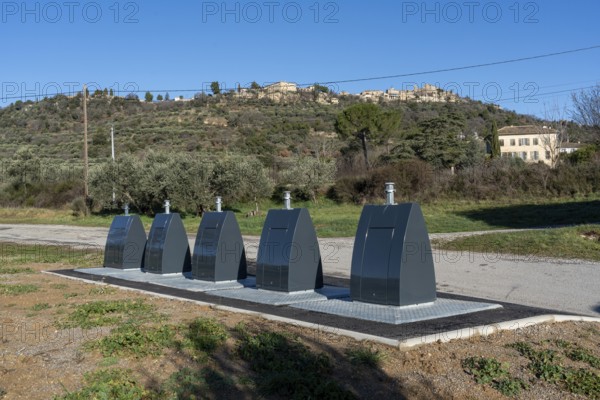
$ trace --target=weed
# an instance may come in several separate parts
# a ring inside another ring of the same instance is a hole
[[[508,372],[505,367],[500,362],[493,358],[475,357],[470,357],[462,361],[462,366],[466,372],[474,376],[475,381],[480,384],[484,384],[491,383],[495,380],[508,376]]]
[[[600,369],[600,358],[593,355],[589,350],[579,347],[567,352],[567,357],[575,361],[581,361],[587,363],[594,368]]]
[[[119,361],[120,360],[116,357],[105,357],[107,358],[103,358],[98,365],[101,367],[107,367],[112,366],[118,363]]]
[[[228,338],[227,330],[224,325],[213,319],[207,318],[198,318],[188,325],[188,331],[186,335],[187,339],[190,341],[193,348],[199,351],[209,352],[213,351]]]
[[[150,393],[142,387],[132,375],[130,370],[114,369],[105,369],[90,373],[84,374],[85,385],[81,390],[64,395],[55,397],[55,400],[77,400],[100,399],[140,400],[148,397]]]
[[[116,289],[112,287],[106,286],[98,286],[100,287],[95,287],[91,289],[90,288],[89,295],[103,295],[112,294],[116,292]]]
[[[247,334],[248,333],[248,329],[246,324],[242,321],[240,321],[235,325],[234,330],[237,333],[242,336]]]
[[[78,296],[78,293],[67,293],[63,294],[63,296],[66,300],[67,299],[73,298]]]
[[[561,365],[559,357],[555,351],[551,349],[545,349],[538,351],[534,350],[531,345],[522,342],[518,342],[510,345],[530,360],[529,369],[539,378],[557,384],[563,385],[568,390],[573,393],[585,395],[593,399],[600,398],[600,375],[596,372],[588,370],[568,368]],[[581,361],[586,362],[595,368],[598,368],[599,359],[587,350],[561,340],[557,340],[553,342],[565,351],[567,357],[575,361]]]
[[[0,267],[0,275],[10,275],[24,273],[29,274],[37,272],[28,267],[24,268],[20,267]]]
[[[0,295],[18,295],[30,293],[38,291],[39,287],[35,285],[23,284],[24,285],[18,284],[0,284]]]
[[[97,301],[84,304],[77,306],[74,312],[70,314],[66,323],[62,324],[64,328],[77,327],[81,327],[85,329],[94,327],[114,325],[121,322],[126,318],[130,322],[160,321],[161,317],[155,312],[155,307],[138,300],[134,301],[130,300],[112,300],[108,301]]]
[[[69,285],[62,283],[58,284],[53,284],[49,286],[53,289],[61,290],[66,289],[67,289]]]
[[[34,311],[38,311],[45,310],[51,308],[51,306],[47,303],[38,303],[31,307],[31,309]]]
[[[314,354],[307,347],[283,334],[271,332],[262,332],[255,335],[246,334],[239,343],[237,351],[241,358],[250,363],[250,367],[257,375],[255,382],[258,390],[268,395],[276,395],[285,398],[303,399],[308,398],[326,398],[347,399],[354,398],[353,394],[345,389],[337,382],[330,378],[332,367],[329,357],[324,354]]]
[[[359,346],[354,348],[346,350],[346,354],[349,360],[353,364],[358,365],[362,365],[374,368],[379,366],[384,358],[385,354],[376,349],[374,350],[361,346]]]
[[[206,393],[212,391],[219,394],[224,397],[223,391],[233,387],[234,383],[232,379],[210,368],[206,367],[198,371],[194,371],[188,368],[185,368],[171,375],[161,387],[160,398],[177,399],[186,399],[205,398]]]
[[[560,348],[566,349],[571,347],[573,345],[569,342],[561,339],[558,339],[553,342]]]
[[[506,378],[493,383],[492,382],[492,386],[497,390],[504,395],[508,397],[512,397],[516,396],[520,394],[521,390],[527,390],[529,386],[522,380],[518,378]]]
[[[166,325],[161,327],[147,327],[134,324],[126,324],[117,328],[113,329],[109,335],[99,340],[89,343],[86,347],[90,349],[97,349],[106,357],[117,355],[133,354],[137,357],[142,357],[150,355],[157,356],[161,354],[164,348],[173,346],[174,342],[174,332],[171,326]]]
[[[572,393],[585,395],[592,399],[596,399],[600,398],[600,376],[599,374],[589,370],[583,369],[573,370],[575,369],[568,369],[565,374],[564,383],[567,389]]]
[[[475,381],[479,384],[489,384],[495,389],[504,395],[510,397],[518,395],[523,389],[527,389],[528,385],[520,379],[511,377],[508,371],[508,365],[501,363],[494,358],[476,357],[470,357],[463,360],[462,365],[466,372],[474,376]],[[524,345],[522,349],[528,349]]]
[[[7,393],[6,390],[4,390],[1,386],[0,389],[0,399],[4,397]]]

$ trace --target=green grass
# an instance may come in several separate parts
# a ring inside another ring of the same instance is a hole
[[[95,349],[99,350],[104,357],[109,357],[127,355],[132,355],[136,357],[155,356],[160,356],[165,348],[174,346],[175,342],[175,332],[173,327],[168,325],[164,325],[160,327],[142,326],[132,323],[128,323],[120,326],[112,330],[109,335],[87,344],[86,348],[90,350]]]
[[[78,305],[75,309],[60,326],[65,328],[80,327],[85,329],[89,328],[103,326],[110,326],[125,322],[133,323],[150,322],[157,322],[162,321],[164,317],[155,312],[155,307],[140,300],[112,300],[108,301],[96,301]]]
[[[357,346],[357,347],[346,350],[346,355],[351,363],[355,365],[362,365],[373,368],[379,367],[385,356],[381,351],[377,350],[373,350],[369,348],[361,346]]]
[[[533,259],[541,257],[571,258],[600,261],[600,241],[594,237],[595,232],[600,233],[600,225],[585,225],[576,227],[536,230],[508,233],[493,233],[460,238],[447,242],[441,241],[437,242],[438,247],[446,250],[483,252],[488,254],[507,253],[529,256]]]
[[[17,267],[28,264],[37,263],[45,264],[58,263],[83,267],[88,266],[97,266],[103,262],[103,249],[90,246],[90,248],[77,248],[66,246],[55,246],[34,244],[34,245],[0,242],[0,260],[4,266],[0,268],[0,274],[5,273],[28,273],[35,272],[30,267],[22,268]]]
[[[345,389],[331,377],[333,366],[329,357],[323,353],[314,353],[301,343],[287,335],[273,332],[263,332],[256,334],[251,334],[244,332],[237,348],[238,353],[242,359],[249,363],[250,368],[255,374],[254,382],[258,390],[265,395],[296,399],[319,398],[354,399],[353,394]]]
[[[212,392],[219,394],[218,397],[227,398],[226,391],[234,388],[234,381],[229,377],[209,367],[204,367],[197,371],[187,368],[185,368],[173,374],[161,385],[161,389],[157,397],[163,399],[185,399],[210,398],[209,394]]]
[[[84,376],[85,385],[81,390],[63,395],[54,397],[55,400],[77,400],[100,399],[140,400],[147,398],[150,393],[133,377],[130,370],[114,369],[104,369],[90,373],[86,373]]]
[[[9,296],[26,294],[35,292],[39,290],[39,287],[35,285],[25,284],[0,284],[0,295],[4,295]]]
[[[208,318],[197,318],[187,326],[186,338],[195,350],[209,353],[213,351],[227,339],[229,335],[225,326],[214,319]]]
[[[600,221],[600,203],[599,196],[581,199],[509,199],[494,201],[469,201],[451,200],[422,204],[423,213],[430,233],[448,232],[480,231],[511,228],[523,228],[596,223]],[[314,223],[319,238],[338,237],[354,237],[362,207],[355,205],[340,205],[324,198],[316,204],[309,202],[293,202],[293,206],[308,208]],[[0,223],[56,224],[109,227],[114,215],[94,215],[87,217],[73,217],[69,211],[27,208],[23,209],[0,208]],[[268,209],[281,209],[281,202],[264,201],[260,203],[261,216],[247,218],[245,214],[254,209],[254,204],[235,204],[230,207],[235,212],[243,234],[248,235],[260,235]],[[190,215],[183,215],[183,221],[188,233],[195,234],[201,219]],[[148,231],[153,219],[147,216],[140,217]]]
[[[11,275],[24,273],[25,274],[29,274],[34,273],[36,272],[32,269],[28,267],[0,267],[0,275]]]

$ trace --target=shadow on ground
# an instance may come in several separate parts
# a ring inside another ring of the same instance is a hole
[[[474,210],[463,211],[456,213],[472,220],[482,221],[492,226],[503,228],[531,228],[546,227],[566,225],[576,225],[600,222],[600,200],[593,201],[585,201],[555,204],[525,205],[517,205],[496,207]]]

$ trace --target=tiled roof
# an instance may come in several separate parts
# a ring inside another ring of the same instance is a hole
[[[498,134],[503,136],[510,135],[532,135],[539,134],[556,133],[556,131],[550,128],[533,125],[526,125],[522,126],[507,126],[499,129]]]

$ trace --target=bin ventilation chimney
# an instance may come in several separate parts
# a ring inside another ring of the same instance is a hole
[[[164,205],[165,210],[165,214],[170,214],[170,208],[171,204],[169,200],[165,200]]]
[[[216,196],[216,212],[222,212],[222,197],[218,196],[217,198]]]
[[[129,216],[129,204],[127,203],[125,203],[124,207],[123,207],[125,215],[125,216]]]
[[[395,183],[389,182],[385,184],[386,188],[385,190],[386,194],[386,205],[394,205],[396,204],[394,198],[395,189],[394,187]]]
[[[285,191],[284,194],[283,199],[284,197],[284,209],[287,210],[291,210],[291,192],[289,191]]]

